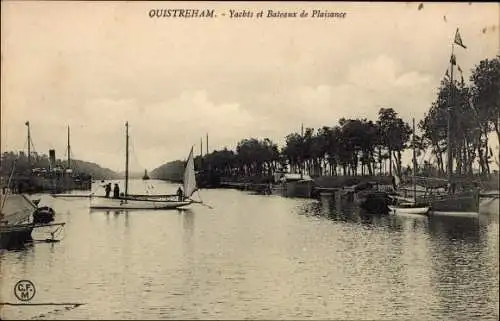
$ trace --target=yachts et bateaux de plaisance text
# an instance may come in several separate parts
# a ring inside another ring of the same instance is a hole
[[[346,14],[345,12],[338,12],[323,10],[312,10],[309,15],[306,11],[298,12],[292,12],[276,10],[259,10],[255,16],[253,11],[243,9],[245,10],[229,10],[229,18],[251,18],[255,17],[278,18],[295,18],[300,17],[323,18],[345,18]],[[148,15],[152,18],[214,18],[217,16],[214,9],[151,9]]]

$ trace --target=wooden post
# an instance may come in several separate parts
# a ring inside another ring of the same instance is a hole
[[[70,169],[71,167],[71,159],[70,155],[71,151],[70,144],[70,128],[68,124],[67,133],[67,153],[68,153],[67,157],[67,161],[68,163],[67,168]]]

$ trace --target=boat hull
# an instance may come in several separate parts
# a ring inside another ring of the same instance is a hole
[[[16,225],[18,226],[4,226],[0,227],[0,248],[9,248],[19,246],[24,244],[33,240],[30,233],[34,230],[32,225],[20,225],[22,226]]]
[[[91,197],[91,194],[68,194],[60,193],[58,194],[51,194],[50,193],[51,197],[58,198],[87,198]]]
[[[0,226],[0,248],[8,248],[20,246],[32,240],[31,234],[33,229],[33,225],[29,224],[25,224],[23,225],[12,225]]]
[[[354,193],[353,198],[354,196],[353,203],[358,206],[362,209],[367,213],[372,214],[389,214],[389,207],[388,209],[389,202],[389,198],[386,192],[380,192],[370,191],[368,192],[362,191],[360,192]]]
[[[432,197],[426,197],[419,200],[419,201],[424,202],[430,204],[430,211],[435,212],[454,212],[475,213],[479,213],[479,191],[471,191],[461,192],[445,195],[440,195]]]
[[[314,184],[313,180],[303,180],[301,181],[290,181],[284,182],[277,184],[273,184],[270,188],[272,195],[278,195],[286,197],[299,198],[311,198]]]
[[[90,206],[91,209],[111,209],[134,210],[155,210],[170,209],[174,209],[190,205],[193,201],[162,201],[156,200],[134,199],[124,199],[102,198],[92,198]]]

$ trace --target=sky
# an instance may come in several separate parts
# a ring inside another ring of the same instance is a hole
[[[207,132],[209,151],[226,147],[234,149],[240,139],[267,137],[282,146],[286,135],[303,127],[334,126],[342,118],[365,117],[375,121],[380,107],[393,107],[406,122],[422,119],[436,96],[438,87],[449,64],[452,43],[457,27],[467,49],[454,48],[459,63],[467,80],[472,68],[483,59],[500,55],[499,5],[494,3],[425,3],[419,11],[419,3],[347,2],[218,2],[37,2],[8,0],[1,3],[1,150],[27,150],[25,121],[30,121],[33,144],[36,152],[45,153],[54,147],[57,157],[65,158],[67,125],[71,130],[72,156],[119,171],[125,170],[125,121],[130,123],[131,170],[152,169],[168,161],[186,158],[192,145],[199,154],[201,137],[204,151]],[[150,18],[150,9],[178,9],[182,8],[215,9],[216,18]],[[346,13],[345,18],[267,18],[267,10],[294,12],[317,10]],[[230,10],[254,12],[253,18],[230,18]],[[499,146],[495,134],[491,138],[493,148]],[[264,9],[263,19],[254,15]]]

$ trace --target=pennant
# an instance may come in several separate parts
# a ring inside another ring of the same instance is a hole
[[[457,64],[457,68],[460,73],[462,73],[462,70],[460,66],[458,65]]]
[[[455,36],[454,43],[464,48],[465,50],[466,48],[466,47],[463,43],[461,37],[459,33],[459,29],[457,28]]]
[[[27,126],[29,126],[29,121],[26,121],[25,124]]]

